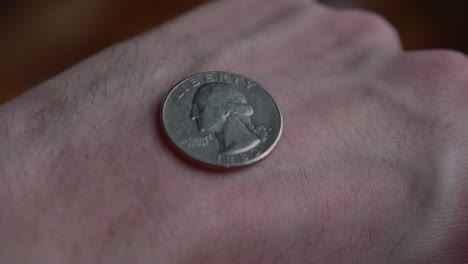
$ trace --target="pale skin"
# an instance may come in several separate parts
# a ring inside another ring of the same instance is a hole
[[[378,16],[360,11],[336,11],[307,0],[226,0],[207,4],[145,34],[109,48],[71,68],[0,108],[0,204],[0,263],[256,263],[466,263],[468,259],[468,62],[464,55],[451,51],[403,52],[396,31]],[[284,136],[274,152],[264,161],[242,170],[227,172],[214,172],[193,166],[169,148],[159,127],[159,106],[173,84],[189,75],[210,70],[230,71],[248,76],[264,85],[277,100],[284,117]]]

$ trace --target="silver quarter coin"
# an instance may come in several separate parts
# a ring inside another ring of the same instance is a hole
[[[273,97],[258,83],[246,77],[233,73],[215,71],[196,74],[182,81],[175,86],[164,101],[162,108],[162,127],[169,141],[183,154],[194,161],[211,166],[229,168],[249,165],[262,159],[268,155],[278,143],[282,132],[282,117],[279,109]]]

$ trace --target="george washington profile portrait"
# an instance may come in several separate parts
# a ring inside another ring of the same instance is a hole
[[[219,155],[234,155],[243,153],[251,150],[266,140],[266,135],[260,132],[251,122],[250,118],[254,112],[252,106],[248,104],[245,96],[231,84],[218,82],[206,83],[198,89],[194,96],[192,108],[190,116],[192,120],[196,121],[199,132],[214,134],[220,145]]]

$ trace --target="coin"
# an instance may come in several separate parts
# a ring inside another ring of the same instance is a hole
[[[282,131],[282,118],[281,113],[273,97],[258,83],[244,76],[233,73],[217,71],[196,74],[181,81],[172,89],[163,103],[161,117],[162,126],[166,136],[179,152],[194,161],[206,165],[226,168],[246,166],[259,161],[269,155],[280,139]]]

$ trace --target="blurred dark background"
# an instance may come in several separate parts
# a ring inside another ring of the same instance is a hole
[[[84,0],[76,1],[42,0],[31,1],[25,0],[2,0],[0,6],[0,103],[5,102],[66,68],[87,56],[115,42],[145,31],[207,0],[176,0],[168,1],[134,0]],[[454,0],[321,0],[323,2],[340,7],[361,7],[379,12],[394,24],[401,34],[405,48],[409,50],[425,48],[453,48],[468,54],[468,37],[467,33],[468,21],[465,17],[468,10],[468,1]]]

